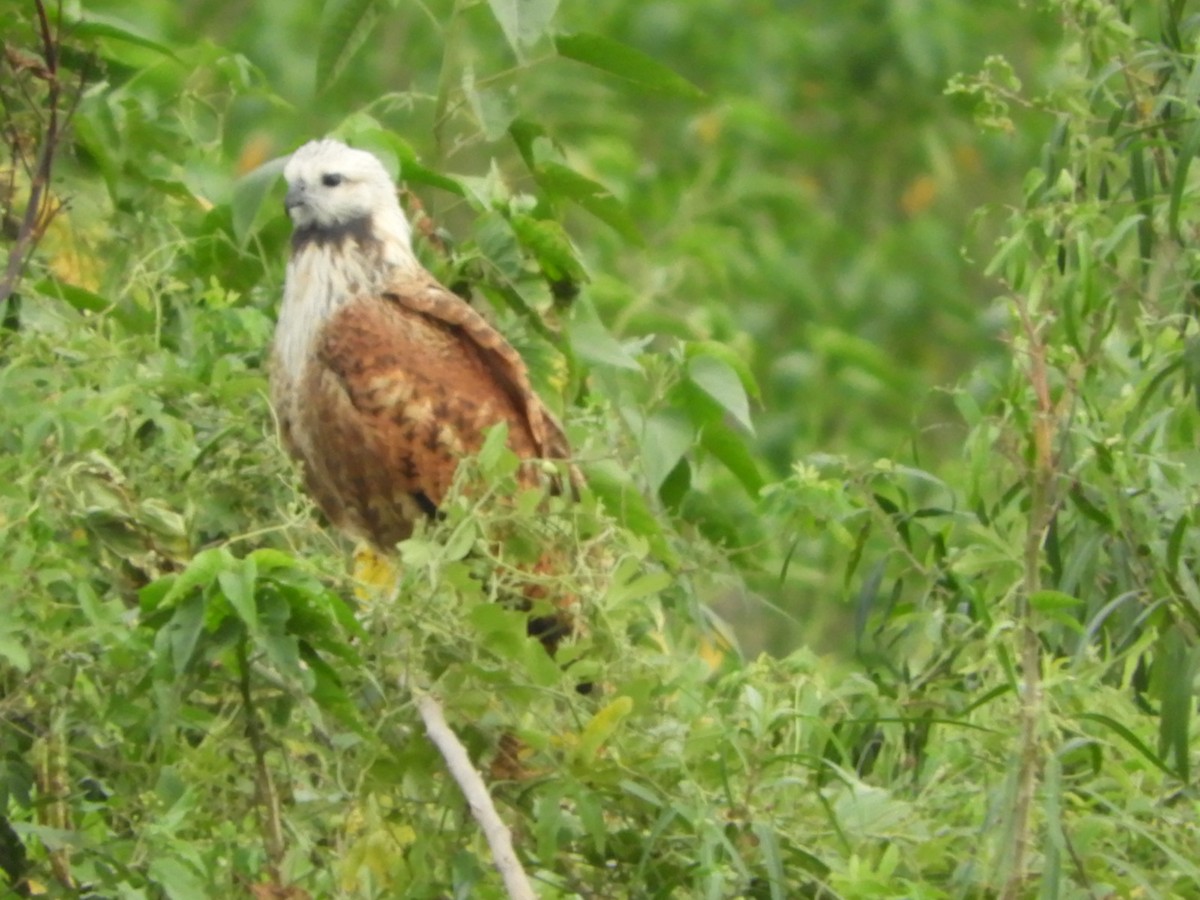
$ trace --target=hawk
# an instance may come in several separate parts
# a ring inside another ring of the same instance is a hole
[[[434,515],[446,496],[461,458],[479,451],[488,428],[506,424],[508,445],[520,459],[567,459],[570,450],[563,430],[533,389],[523,360],[501,334],[462,299],[439,283],[414,256],[410,227],[387,171],[374,155],[331,139],[308,142],[293,153],[285,165],[286,208],[294,227],[270,370],[271,394],[285,448],[299,464],[308,491],[333,525],[386,551],[410,535],[417,520]],[[526,465],[518,473],[522,485],[531,486],[541,477],[537,467]]]

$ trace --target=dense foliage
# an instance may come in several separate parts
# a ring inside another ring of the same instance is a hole
[[[841,4],[488,0],[261,4],[98,1],[55,8],[22,1],[4,18],[0,448],[0,891],[45,897],[503,897],[485,846],[414,711],[412,696],[432,690],[484,773],[543,897],[1174,897],[1195,894],[1200,874],[1194,770],[1200,585],[1194,509],[1200,496],[1196,231],[1200,13],[1189,0],[1049,0],[1035,8],[996,2],[870,0]],[[323,132],[374,150],[400,175],[426,265],[488,313],[523,353],[545,398],[563,414],[589,485],[579,502],[511,491],[515,462],[496,436],[464,472],[492,490],[461,493],[387,565],[360,557],[320,524],[276,442],[262,375],[288,247],[278,157]],[[546,545],[571,562],[538,588],[579,597],[586,629],[551,661],[500,597],[521,592]]]

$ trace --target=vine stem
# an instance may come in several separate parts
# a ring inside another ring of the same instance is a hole
[[[280,798],[266,758],[267,741],[258,718],[257,708],[254,703],[251,679],[251,666],[247,640],[242,640],[238,646],[238,655],[241,671],[239,686],[245,715],[246,731],[255,760],[254,777],[259,819],[272,876],[277,880],[285,846]]]
[[[1029,476],[1030,488],[1029,521],[1023,549],[1023,580],[1016,613],[1020,623],[1021,689],[1019,751],[1016,791],[1012,814],[1010,869],[1000,896],[1004,900],[1015,900],[1022,895],[1031,842],[1032,810],[1042,768],[1042,750],[1039,738],[1039,726],[1043,708],[1040,641],[1033,617],[1031,599],[1041,588],[1041,562],[1045,537],[1053,519],[1055,503],[1053,493],[1056,470],[1054,445],[1057,417],[1049,386],[1046,346],[1029,307],[1027,298],[1017,297],[1015,304],[1021,327],[1029,346],[1028,380],[1035,394],[1036,408],[1031,439],[1033,453]]]
[[[447,723],[441,705],[433,695],[424,691],[416,693],[416,704],[430,739],[443,757],[449,771],[467,800],[471,813],[483,832],[492,854],[494,864],[501,876],[509,897],[513,900],[537,900],[537,896],[514,850],[510,831],[498,814],[481,775],[473,766],[464,747]]]

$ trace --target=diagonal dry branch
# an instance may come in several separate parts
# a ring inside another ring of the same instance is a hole
[[[513,848],[510,831],[497,812],[481,775],[473,766],[465,749],[447,723],[440,704],[431,694],[422,691],[417,693],[416,703],[430,738],[441,754],[452,776],[464,794],[473,816],[483,832],[493,856],[493,861],[503,880],[507,892],[511,900],[537,900],[537,896]]]

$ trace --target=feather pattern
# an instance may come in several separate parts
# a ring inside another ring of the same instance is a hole
[[[460,459],[480,450],[486,430],[499,423],[507,423],[509,447],[522,459],[569,457],[565,433],[532,388],[524,362],[502,335],[464,301],[440,285],[418,262],[412,250],[410,227],[398,203],[390,177],[375,157],[328,139],[303,145],[287,163],[288,210],[296,227],[271,362],[272,397],[285,447],[301,466],[308,490],[334,525],[385,549],[409,535],[417,519],[434,513],[450,488]],[[536,467],[524,466],[519,477],[527,484],[539,478]]]

